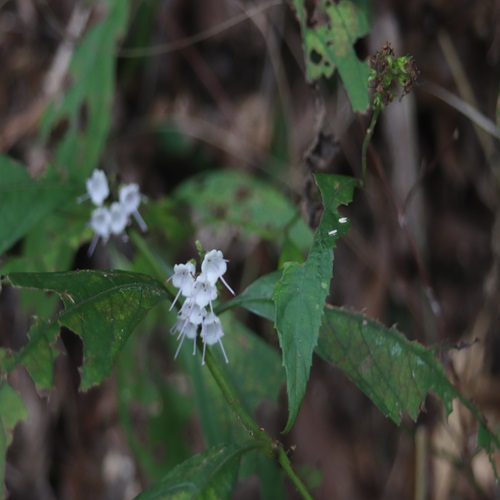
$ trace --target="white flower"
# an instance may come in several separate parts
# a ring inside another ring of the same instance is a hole
[[[110,217],[110,230],[112,234],[119,235],[123,233],[129,221],[129,215],[125,210],[122,204],[117,202],[113,202],[110,207],[109,211]]]
[[[203,340],[204,345],[203,348],[202,365],[204,364],[206,345],[212,345],[219,342],[222,352],[223,352],[226,363],[228,363],[228,359],[223,346],[221,339],[224,335],[220,319],[212,311],[206,315],[202,324],[201,331],[201,337]]]
[[[194,276],[196,269],[192,262],[188,262],[185,264],[178,264],[174,265],[174,274],[168,279],[171,279],[173,285],[181,290],[182,294],[186,297],[191,294],[191,290],[195,280]]]
[[[202,324],[203,321],[206,315],[206,310],[195,303],[193,301],[190,297],[184,303],[179,313],[180,316],[186,317],[188,321],[196,325]]]
[[[96,235],[106,241],[110,235],[110,231],[111,216],[108,208],[104,207],[100,207],[95,209],[94,209],[91,215],[90,225]]]
[[[147,226],[143,219],[139,213],[138,210],[142,197],[140,193],[138,184],[134,183],[132,183],[125,185],[121,186],[119,192],[119,201],[123,206],[128,215],[133,215],[138,224],[143,232],[147,231]]]
[[[109,190],[108,183],[105,173],[99,169],[95,169],[92,174],[90,178],[86,180],[87,193],[91,200],[93,204],[97,206],[101,206],[109,194]]]
[[[180,341],[179,345],[175,354],[174,359],[176,359],[182,345],[184,338],[193,339],[193,356],[196,352],[196,339],[198,331],[198,325],[190,322],[184,315],[180,314],[174,327],[170,330],[171,334],[179,333],[177,340]]]
[[[212,310],[212,301],[216,299],[218,294],[215,284],[212,284],[204,274],[200,274],[196,279],[193,286],[191,294],[191,299],[200,307],[205,307],[209,304]]]
[[[215,284],[218,279],[226,272],[227,268],[226,260],[223,257],[223,253],[219,250],[214,249],[206,253],[203,261],[201,267],[202,272],[207,278],[207,279],[211,284]]]
[[[185,264],[178,264],[174,266],[174,273],[168,280],[179,290],[170,308],[171,311],[181,294],[185,297],[184,303],[180,309],[177,321],[170,333],[179,333],[178,339],[180,342],[175,355],[175,359],[186,336],[194,340],[193,355],[196,351],[196,338],[199,326],[201,325],[201,337],[203,341],[202,365],[205,363],[206,346],[219,343],[227,364],[228,359],[221,340],[224,335],[221,322],[217,315],[213,312],[212,303],[217,297],[218,293],[216,283],[219,278],[234,295],[234,293],[221,276],[228,270],[226,262],[221,251],[213,250],[206,254],[202,264],[202,273],[195,278],[196,268],[192,261]],[[205,310],[210,305],[210,311]]]
[[[126,185],[121,186],[119,192],[119,200],[129,214],[131,214],[138,209],[141,201],[141,197],[138,184],[134,183],[131,183]]]
[[[222,277],[225,273],[227,269],[227,260],[223,258],[223,253],[219,250],[214,249],[207,253],[205,256],[201,266],[202,274],[205,275],[209,283],[215,285],[215,284],[219,278],[223,283],[234,296],[235,294],[231,288]]]
[[[110,224],[111,226],[111,216],[109,210],[105,207],[101,207],[94,209],[91,215],[91,219],[89,224],[95,234],[91,243],[88,250],[88,256],[92,255],[98,242],[99,238],[103,238],[102,239],[105,244],[109,238],[111,231]]]
[[[196,270],[194,265],[190,262],[184,264],[178,264],[174,265],[174,273],[169,279],[175,287],[179,289],[179,290],[175,298],[170,307],[169,312],[173,308],[178,299],[181,294],[186,297],[190,296],[195,279],[194,276]]]

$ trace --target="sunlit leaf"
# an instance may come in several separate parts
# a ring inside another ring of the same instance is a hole
[[[331,76],[335,70],[338,70],[350,99],[354,111],[365,112],[369,105],[368,82],[368,65],[366,61],[359,61],[354,48],[355,41],[369,33],[369,23],[366,15],[354,0],[342,0],[338,1],[322,0],[312,3],[308,13],[305,0],[293,0],[292,3],[301,28],[306,66],[306,76],[309,81],[313,81],[323,76],[327,78]]]
[[[81,388],[86,389],[100,382],[109,375],[116,357],[134,329],[153,306],[168,296],[163,285],[155,279],[142,274],[119,271],[78,271],[62,273],[14,273],[7,276],[8,280],[15,286],[58,292],[66,308],[57,317],[58,323],[71,329],[82,337],[84,353]]]
[[[343,221],[337,210],[338,205],[351,202],[356,180],[350,177],[316,174],[316,181],[321,192],[325,209],[314,238],[313,245],[305,264],[291,263],[285,265],[283,273],[274,290],[273,299],[275,306],[275,325],[279,337],[287,379],[287,389],[289,409],[289,418],[284,432],[288,432],[296,419],[306,388],[312,361],[312,355],[317,342],[326,298],[329,293],[333,267],[333,248],[338,237],[348,229],[347,221]]]
[[[241,444],[235,443],[215,446],[204,452],[192,457],[173,469],[161,482],[146,490],[138,496],[136,500],[169,499],[179,500],[188,499],[230,499],[237,476],[241,456],[256,447],[256,442],[252,441]]]

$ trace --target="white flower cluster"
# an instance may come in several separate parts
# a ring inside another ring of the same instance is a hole
[[[119,201],[112,202],[109,207],[103,205],[110,192],[107,179],[105,173],[99,169],[95,169],[90,178],[86,180],[87,193],[78,198],[78,202],[91,198],[92,203],[97,207],[92,212],[89,224],[95,234],[88,251],[89,255],[92,255],[100,237],[105,245],[111,235],[121,235],[127,238],[124,233],[126,226],[130,224],[130,217],[133,216],[144,233],[148,229],[138,210],[138,208],[143,197],[139,190],[139,186],[135,183],[126,184],[121,186],[119,190]]]
[[[170,308],[171,311],[181,294],[185,299],[184,303],[180,309],[176,323],[170,331],[172,335],[178,333],[179,345],[174,358],[176,358],[186,337],[193,340],[193,356],[196,352],[196,340],[199,329],[203,344],[202,366],[205,362],[206,345],[212,345],[218,342],[227,364],[228,360],[221,339],[224,335],[220,319],[213,311],[212,301],[219,295],[216,284],[219,278],[234,296],[234,292],[223,277],[227,269],[227,261],[220,250],[210,250],[205,256],[201,266],[201,273],[196,276],[196,267],[191,261],[185,264],[175,264],[174,273],[169,279],[178,290],[177,294]]]

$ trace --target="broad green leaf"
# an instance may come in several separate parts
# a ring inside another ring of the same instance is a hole
[[[67,120],[68,126],[66,132],[56,148],[54,162],[59,166],[66,167],[74,179],[84,180],[97,165],[106,141],[112,117],[112,102],[116,69],[116,41],[122,36],[127,25],[129,6],[129,0],[103,0],[101,12],[105,15],[96,23],[76,46],[69,69],[72,84],[62,99],[49,106],[42,121],[42,138],[46,140],[51,130],[62,120]]]
[[[348,229],[347,221],[343,222],[338,213],[337,208],[340,204],[345,204],[351,201],[356,180],[350,177],[316,174],[316,181],[321,192],[325,209],[315,236],[311,252],[304,264],[286,263],[281,278],[275,287],[273,297],[275,305],[275,327],[277,331],[283,356],[283,364],[286,370],[289,413],[288,421],[284,432],[288,432],[296,419],[306,388],[312,361],[312,355],[317,342],[326,298],[329,293],[333,267],[333,248],[338,237]]]
[[[354,49],[355,41],[369,33],[369,23],[366,15],[354,0],[333,1],[329,0],[320,0],[311,4],[312,11],[308,16],[305,0],[293,0],[292,3],[300,25],[302,36],[306,67],[306,76],[309,81],[313,81],[323,76],[329,78],[337,68],[348,94],[354,111],[365,112],[369,105],[368,80],[369,71],[367,62],[359,60]]]
[[[234,443],[215,446],[202,453],[192,457],[176,467],[159,483],[148,489],[138,496],[136,500],[149,500],[172,499],[176,500],[193,499],[209,500],[222,499],[230,499],[238,473],[240,459],[242,455],[257,447],[258,443],[253,440],[242,444]]]
[[[61,179],[47,178],[31,179],[25,167],[15,162],[6,156],[0,155],[0,254],[4,253],[9,248],[42,220],[47,217],[56,209],[68,201],[77,197],[78,193],[76,186]]]
[[[8,384],[4,381],[0,381],[0,386],[0,487],[2,492],[5,484],[5,470],[7,449],[11,442],[14,428],[19,421],[28,418],[27,411],[23,401],[17,392]]]
[[[336,365],[376,404],[383,413],[399,425],[403,412],[415,419],[424,402],[428,392],[433,392],[444,404],[448,414],[451,410],[452,400],[457,396],[479,421],[478,444],[486,450],[491,457],[495,449],[500,449],[500,440],[488,427],[479,409],[463,396],[448,379],[434,351],[408,339],[394,328],[390,329],[359,313],[328,306],[327,305],[315,352],[326,361]],[[276,274],[272,273],[261,278],[254,283],[244,292],[254,299],[248,302],[248,309],[260,316],[272,321],[274,317],[272,311],[272,302],[269,292],[269,286]],[[265,279],[269,283],[264,288],[259,281]],[[247,308],[247,303],[243,301],[239,305]]]
[[[246,235],[255,234],[263,238],[275,241],[278,234],[288,232],[291,239],[302,249],[306,250],[311,242],[311,233],[293,206],[285,196],[270,185],[242,172],[224,170],[198,176],[187,181],[178,188],[175,194],[177,198],[186,202],[195,209],[199,217],[198,224],[202,226],[212,224],[234,225],[238,231],[243,231]]]
[[[153,306],[168,296],[162,283],[147,275],[113,270],[114,271],[81,271],[61,273],[13,273],[6,276],[13,286],[57,292],[61,298],[65,307],[57,317],[58,324],[69,328],[82,337],[84,354],[81,386],[84,390],[100,382],[109,375],[116,357],[134,329]]]
[[[449,381],[444,369],[431,350],[416,342],[411,342],[394,328],[389,329],[374,320],[368,318],[362,314],[329,307],[325,311],[325,317],[316,352],[327,361],[335,364],[375,403],[384,414],[399,425],[403,413],[407,413],[415,421],[429,392],[434,392],[443,402],[448,415],[452,409],[452,400],[460,395]]]
[[[325,318],[316,351],[326,361],[336,364],[379,408],[388,417],[399,425],[403,413],[407,413],[415,421],[424,404],[427,393],[433,393],[442,401],[447,415],[451,413],[453,399],[458,398],[475,416],[479,424],[477,443],[484,448],[490,457],[490,462],[494,451],[500,449],[500,437],[491,431],[480,410],[453,386],[432,349],[427,348],[416,342],[411,342],[394,328],[389,329],[377,322],[359,313],[351,312],[336,308],[330,307],[325,310]]]

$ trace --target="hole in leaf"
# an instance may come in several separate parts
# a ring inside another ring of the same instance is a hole
[[[321,54],[314,49],[310,52],[310,53],[309,57],[312,63],[317,65],[318,64],[322,61],[323,58]]]
[[[363,61],[367,58],[369,54],[367,46],[367,37],[362,37],[364,38],[357,39],[353,46],[354,48],[355,53],[359,60]]]

